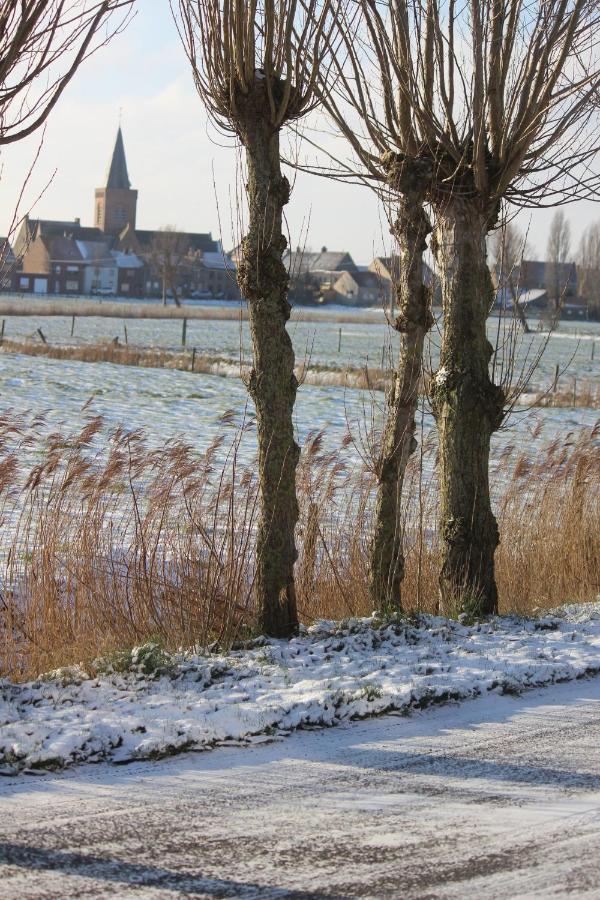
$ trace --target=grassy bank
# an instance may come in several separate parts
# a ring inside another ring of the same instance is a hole
[[[109,432],[100,418],[90,418],[79,434],[51,433],[42,419],[0,418],[0,577],[0,654],[2,673],[18,679],[158,638],[167,649],[216,643],[221,647],[255,632],[256,613],[252,601],[253,530],[257,512],[255,465],[240,463],[240,446],[248,431],[231,432],[225,415],[222,435],[202,457],[182,442],[170,442],[158,450],[148,449],[142,433]],[[502,612],[531,613],[565,602],[595,599],[600,589],[600,434],[596,428],[555,441],[536,460],[508,451],[493,477],[502,541],[496,557]],[[336,452],[324,452],[322,434],[314,434],[303,450],[298,476],[300,507],[297,574],[299,608],[303,621],[371,614],[367,588],[368,544],[374,481],[369,465],[344,464],[351,437]],[[413,459],[409,473],[404,525],[407,549],[404,601],[407,608],[431,613],[436,609],[438,560],[436,483],[419,464],[425,456],[434,462],[436,447],[432,440]]]

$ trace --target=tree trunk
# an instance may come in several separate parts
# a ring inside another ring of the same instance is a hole
[[[419,378],[422,372],[424,338],[433,321],[430,309],[430,291],[423,283],[423,255],[430,226],[424,210],[422,197],[417,193],[400,197],[397,219],[391,230],[398,244],[399,268],[396,296],[398,313],[393,325],[400,335],[398,365],[386,397],[387,408],[377,472],[378,481],[370,564],[370,595],[374,609],[388,612],[401,609],[401,585],[404,575],[402,512],[402,494],[405,471],[410,457],[416,447],[415,433]]]
[[[294,373],[295,359],[291,340],[286,328],[291,308],[287,300],[288,275],[281,258],[287,244],[282,229],[284,207],[289,199],[289,183],[280,170],[279,132],[271,127],[266,116],[257,116],[258,120],[245,125],[245,142],[248,173],[249,228],[242,245],[242,258],[238,270],[238,280],[242,295],[247,300],[253,349],[253,367],[249,381],[249,391],[256,407],[258,439],[260,506],[257,539],[255,590],[264,633],[277,637],[288,637],[297,632],[298,624],[294,579],[294,564],[296,560],[295,529],[298,519],[295,476],[300,450],[294,439],[293,411],[298,383]]]
[[[491,434],[502,424],[504,392],[491,382],[489,364],[493,349],[486,336],[486,321],[493,301],[493,287],[486,257],[486,236],[491,223],[475,204],[452,199],[438,213],[434,244],[442,282],[444,325],[439,369],[433,381],[432,402],[439,432],[442,559],[440,578],[440,610],[446,614],[466,613],[469,617],[497,612],[497,590],[494,572],[494,554],[499,541],[497,524],[491,508],[489,485],[489,456]]]

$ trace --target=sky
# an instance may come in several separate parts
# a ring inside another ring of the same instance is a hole
[[[210,231],[229,251],[239,239],[239,155],[232,140],[217,133],[210,123],[199,99],[166,0],[142,0],[129,27],[84,64],[49,118],[41,151],[19,211],[44,218],[69,219],[80,217],[83,224],[93,224],[94,189],[103,185],[121,116],[130,180],[139,193],[137,226],[144,229],[169,225],[189,231]],[[357,263],[369,263],[375,254],[391,250],[389,231],[381,206],[370,190],[300,173],[294,175],[292,199],[286,211],[290,244],[314,249],[349,250]],[[38,135],[4,149],[0,158],[0,234],[6,234],[24,180],[41,141]],[[541,210],[519,214],[518,224],[527,232],[531,254],[544,259],[552,212]],[[598,203],[582,202],[567,208],[575,246],[585,226],[600,217]]]

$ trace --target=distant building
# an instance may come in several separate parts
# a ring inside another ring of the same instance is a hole
[[[379,256],[375,258],[369,267],[370,271],[376,273],[380,280],[383,299],[384,304],[389,307],[397,284],[399,280],[400,268],[400,258],[397,254],[390,256]],[[433,290],[433,303],[441,303],[441,292],[439,280],[427,263],[423,262],[423,283]]]
[[[283,262],[287,269],[290,277],[289,298],[291,302],[307,303],[344,302],[336,299],[334,286],[342,272],[359,272],[358,268],[350,254],[345,251],[330,251],[324,246],[319,252],[305,251],[299,248],[295,251],[286,251],[283,257]]]
[[[211,233],[193,233],[164,230],[135,230],[128,225],[118,237],[117,244],[124,251],[135,254],[145,262],[145,277],[144,290],[146,297],[161,296],[163,289],[163,276],[164,258],[170,242],[172,260],[176,255],[177,285],[185,297],[203,296],[229,300],[239,299],[239,291],[236,280],[236,266],[232,259],[224,255],[219,241],[213,240]]]
[[[25,218],[15,241],[16,273],[13,287],[23,292],[77,295],[161,296],[165,290],[156,247],[166,230],[145,230],[136,228],[138,191],[131,188],[122,132],[119,127],[104,186],[95,190],[94,227],[82,226],[80,220],[62,221]],[[236,270],[233,262],[222,256],[220,242],[213,240],[211,233],[182,233],[185,250],[178,262],[177,279],[184,296],[197,295],[236,299],[239,295],[235,278]]]
[[[86,240],[75,240],[76,244],[84,262],[83,294],[118,294],[118,270],[116,260],[111,249],[111,242],[96,240],[92,241]]]
[[[577,296],[578,286],[577,267],[575,262],[554,264],[549,262],[530,260],[524,260],[518,268],[517,281],[521,290],[546,290],[550,296],[558,295],[564,298],[573,298]]]
[[[382,280],[375,272],[356,270],[341,272],[333,285],[331,295],[327,299],[332,301],[349,305],[364,306],[381,306],[384,301],[384,292]]]
[[[492,269],[492,278],[496,292],[495,307],[512,310],[515,294],[522,309],[537,315],[543,315],[549,310],[556,309],[557,301],[563,318],[583,318],[586,314],[586,302],[579,297],[579,279],[577,265],[573,262],[554,264],[549,262],[533,260],[523,260],[520,265],[515,266],[505,275],[496,267]]]
[[[288,250],[284,253],[283,262],[292,277],[305,273],[330,275],[332,272],[353,271],[359,270],[349,253],[345,251],[329,251],[325,246],[318,252],[303,251],[300,247],[295,251]]]
[[[84,291],[84,278],[85,262],[73,236],[73,231],[62,228],[65,223],[59,223],[25,220],[15,247],[20,264],[17,276],[17,290],[42,294],[51,293],[81,295]],[[78,226],[74,222],[76,231]]]

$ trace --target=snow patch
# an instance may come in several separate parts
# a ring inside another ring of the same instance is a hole
[[[291,642],[259,640],[251,648],[223,654],[169,654],[139,647],[129,653],[127,671],[119,672],[108,666],[93,677],[81,666],[59,669],[25,685],[0,681],[0,773],[59,768],[80,762],[105,760],[120,763],[241,742],[248,743],[283,737],[296,728],[332,726],[346,720],[394,711],[404,713],[438,703],[478,696],[493,691],[508,693],[600,672],[600,603],[565,606],[540,619],[494,618],[471,626],[431,616],[383,622],[374,617],[338,623],[321,621]]]

